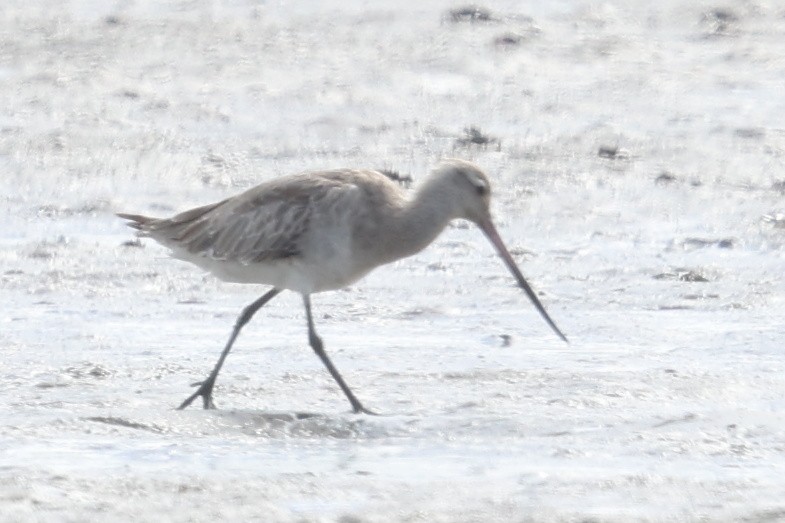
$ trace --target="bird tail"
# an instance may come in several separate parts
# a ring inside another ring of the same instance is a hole
[[[126,224],[130,227],[140,231],[144,231],[148,230],[150,224],[158,219],[141,215],[121,213],[117,213],[116,216],[130,221]]]

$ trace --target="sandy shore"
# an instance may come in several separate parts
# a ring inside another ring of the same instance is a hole
[[[550,2],[543,8],[496,0],[473,12],[451,2],[398,2],[393,6],[360,2],[134,2],[130,4],[10,0],[0,10],[0,393],[0,518],[4,521],[697,521],[776,521],[785,519],[785,366],[782,312],[785,305],[785,96],[785,8],[776,2]],[[308,347],[299,297],[285,294],[253,320],[230,357],[215,394],[220,411],[172,410],[211,368],[239,311],[265,289],[220,283],[147,241],[135,242],[115,211],[163,215],[220,199],[267,179],[303,170],[342,166],[388,168],[418,180],[442,157],[470,158],[491,173],[499,230],[572,345],[563,345],[544,325],[477,229],[458,222],[422,255],[376,271],[351,289],[313,297],[326,349],[364,403],[385,417],[355,416]]]

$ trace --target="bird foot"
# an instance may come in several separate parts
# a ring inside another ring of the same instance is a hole
[[[198,386],[199,388],[180,405],[176,410],[183,410],[191,404],[196,398],[201,396],[203,400],[203,408],[206,410],[210,410],[217,409],[212,399],[212,392],[214,385],[214,380],[209,379],[202,382],[195,383],[191,386]]]
[[[358,403],[354,405],[353,406],[353,412],[356,414],[363,414],[376,416],[380,416],[380,414],[376,412],[370,410],[362,406],[362,405]]]

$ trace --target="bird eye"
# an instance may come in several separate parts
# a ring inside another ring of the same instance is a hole
[[[483,184],[480,184],[475,186],[476,191],[478,195],[483,196],[487,194],[488,190],[487,186]]]

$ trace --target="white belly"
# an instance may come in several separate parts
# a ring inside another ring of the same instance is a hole
[[[196,255],[180,249],[172,249],[172,255],[177,258],[194,264],[224,281],[238,283],[264,284],[305,294],[338,289],[348,286],[366,275],[371,269],[358,269],[348,257],[335,256],[319,260],[296,257],[280,260],[246,264],[235,261],[214,259],[209,257]]]

